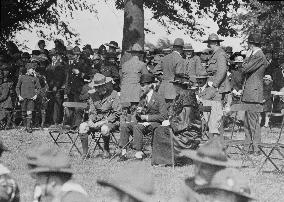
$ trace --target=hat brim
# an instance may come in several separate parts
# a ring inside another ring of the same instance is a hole
[[[189,157],[191,159],[199,162],[208,164],[213,165],[224,167],[241,167],[238,162],[234,161],[233,161],[229,159],[226,161],[221,161],[215,160],[211,158],[206,157],[200,157],[197,153],[197,151],[193,150],[187,150],[183,152],[183,156]]]
[[[218,40],[208,40],[201,42],[203,43],[216,42],[223,42],[225,40],[220,39]]]
[[[43,173],[60,173],[73,174],[73,173],[72,169],[68,168],[58,169],[49,168],[45,167],[37,167],[35,168],[30,170],[29,172],[30,174]]]
[[[132,53],[144,53],[146,52],[142,50],[140,51],[132,50],[128,50],[125,52]]]
[[[106,81],[103,83],[97,84],[93,84],[92,80],[91,83],[88,84],[88,86],[92,88],[104,85],[114,80],[110,77],[106,77]]]
[[[117,49],[118,49],[120,48],[116,46],[111,44],[104,44],[107,46]]]
[[[197,188],[197,191],[200,192],[208,190],[222,190],[227,191],[231,193],[233,193],[246,198],[253,200],[258,200],[255,197],[248,194],[244,193],[235,192],[231,190],[226,188],[227,187],[214,187],[211,185],[207,185],[209,186],[203,186],[199,188]]]
[[[119,184],[115,182],[110,182],[102,180],[97,180],[97,183],[102,186],[107,186],[125,193],[138,200],[138,201],[145,202],[151,201],[151,197],[144,193],[142,193],[131,187],[126,185]]]
[[[168,81],[171,83],[176,84],[180,84],[189,85],[190,83],[191,82],[187,82],[175,81]]]

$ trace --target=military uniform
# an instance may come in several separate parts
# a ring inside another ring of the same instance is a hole
[[[11,96],[13,84],[11,82],[5,81],[1,84],[0,85],[0,121],[7,117],[8,118],[7,123],[9,126],[9,122],[11,121],[11,111],[13,107],[12,102],[12,98]]]

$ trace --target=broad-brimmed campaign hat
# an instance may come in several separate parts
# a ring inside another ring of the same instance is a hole
[[[196,150],[185,150],[180,153],[180,156],[184,156],[189,158],[195,161],[208,164],[224,167],[239,167],[240,165],[235,161],[229,160],[224,151],[223,147],[218,137],[210,140]]]
[[[56,147],[52,145],[53,146],[45,145],[41,145],[39,146],[34,148],[28,152],[27,157],[28,161],[27,164],[31,167],[30,172],[31,174],[42,173],[63,173],[72,174],[73,172],[71,168],[70,160],[67,154],[61,151]]]
[[[115,177],[109,180],[98,180],[97,183],[103,186],[105,186],[110,187],[126,194],[139,201],[143,202],[147,202],[152,201],[151,197],[153,196],[154,192],[154,184],[152,178],[152,176],[147,172],[145,167],[141,166],[143,167],[137,165],[136,167],[124,169],[117,174],[116,173]]]
[[[183,50],[186,51],[194,51],[194,50],[191,44],[185,44]]]
[[[176,38],[174,41],[173,46],[184,47],[184,40],[180,38]]]
[[[127,50],[127,52],[132,53],[144,53],[144,51],[142,47],[137,43],[135,43],[131,48],[130,50]]]
[[[186,85],[191,83],[190,82],[188,75],[187,75],[183,73],[177,73],[179,74],[175,74],[174,80],[170,81],[170,83],[177,84],[182,84]]]
[[[90,88],[91,87],[92,88],[107,84],[108,83],[114,80],[110,77],[106,77],[103,75],[99,73],[96,73],[92,79],[92,81],[88,84]]]
[[[119,49],[118,43],[115,41],[111,41],[108,43],[104,45],[117,49]]]
[[[231,168],[227,168],[219,171],[214,175],[212,179],[210,184],[201,187],[196,190],[200,193],[207,192],[211,190],[222,190],[227,191],[246,198],[252,200],[256,200],[254,196],[252,196],[251,191],[249,186],[249,182],[248,178],[243,175],[236,169]]]
[[[225,40],[219,39],[219,38],[217,34],[213,33],[211,33],[208,38],[208,39],[203,42],[203,43],[207,43],[211,41],[221,42]]]

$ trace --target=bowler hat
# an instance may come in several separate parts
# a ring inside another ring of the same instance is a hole
[[[211,33],[206,41],[202,42],[205,43],[207,43],[211,41],[221,42],[225,40],[219,39],[219,38],[217,34],[213,33]]]
[[[64,45],[64,41],[61,39],[55,39],[54,42],[58,42],[62,44],[63,45]]]
[[[248,43],[260,45],[258,44],[261,44],[261,34],[255,33],[251,34],[250,34],[248,38]]]
[[[173,47],[174,46],[184,47],[184,40],[180,38],[176,38],[174,41]]]
[[[21,58],[25,58],[30,59],[30,54],[28,52],[24,52],[21,54]]]
[[[155,78],[153,74],[149,73],[145,74],[142,74],[140,80],[140,84],[147,84],[154,83],[155,82]]]
[[[28,153],[30,153],[28,159],[28,165],[34,165],[30,171],[31,174],[40,173],[51,173],[49,172],[56,173],[63,173],[72,174],[70,160],[67,154],[61,151],[56,147],[54,146],[42,145],[38,147],[33,149]],[[32,159],[30,158],[32,155]]]
[[[135,43],[130,50],[126,50],[128,51],[126,52],[133,53],[131,52],[136,53],[134,52],[139,53],[144,53],[144,51],[142,47],[137,43]]]
[[[249,186],[249,182],[248,178],[244,176],[236,169],[231,168],[227,168],[219,171],[214,175],[212,179],[210,184],[201,187],[196,190],[200,193],[205,192],[212,190],[222,190],[230,192],[243,197],[247,198],[251,200],[255,200],[255,198],[251,195],[251,191]]]
[[[90,88],[91,87],[92,88],[107,84],[108,83],[114,80],[110,77],[106,77],[103,75],[99,73],[96,73],[92,79],[92,81],[88,84]]]
[[[86,44],[83,48],[83,50],[86,50],[87,49],[92,51],[92,48],[90,44]]]
[[[183,50],[186,51],[193,51],[194,50],[191,44],[185,44]]]
[[[169,81],[172,83],[177,84],[186,84],[184,85],[190,84],[188,75],[187,75],[183,73],[177,73],[179,74],[175,74],[174,79],[173,81]]]
[[[45,41],[43,40],[39,40],[38,43],[38,45],[43,44],[45,44]]]
[[[222,167],[236,167],[240,166],[236,162],[229,159],[227,157],[224,151],[221,143],[219,139],[220,138],[214,138],[205,143],[204,145],[200,146],[200,148],[196,150],[189,150],[183,151],[179,154],[182,156],[185,156],[195,161],[197,161],[203,163],[214,165]]]
[[[111,41],[107,44],[104,45],[106,45],[113,48],[118,49],[119,49],[118,43],[115,41]]]
[[[151,201],[151,197],[153,196],[154,192],[154,185],[152,176],[147,172],[145,167],[143,167],[136,165],[138,166],[136,166],[132,168],[123,169],[117,174],[115,174],[115,177],[110,180],[98,180],[97,183],[103,186],[105,186],[110,187],[126,194],[137,200],[142,202],[146,202]]]

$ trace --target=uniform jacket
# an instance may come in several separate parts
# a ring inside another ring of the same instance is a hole
[[[242,101],[247,102],[262,103],[263,101],[263,80],[265,69],[266,69],[268,64],[265,56],[261,50],[260,49],[254,53],[249,57],[244,60],[243,66],[242,70],[245,77],[244,89],[243,94]]]
[[[13,83],[9,82],[5,82],[0,85],[0,109],[6,109],[13,108],[12,103],[11,94]]]
[[[36,77],[28,75],[22,75],[21,77],[20,75],[16,88],[16,92],[18,96],[20,95],[21,97],[25,99],[25,98],[30,99],[39,93],[38,92],[38,91],[41,87],[39,81],[40,80]]]
[[[173,52],[166,56],[162,58],[161,63],[161,65],[163,73],[162,81],[161,85],[159,89],[159,93],[166,99],[174,99],[176,96],[176,91],[172,83],[169,82],[174,80],[174,75],[179,72],[176,71],[180,70],[184,60],[180,54],[178,52],[174,51]]]
[[[200,58],[197,56],[195,56],[189,59],[185,59],[181,69],[182,70],[178,70],[178,73],[184,73],[188,75],[189,76],[193,76],[202,75],[206,74],[206,69],[202,66]],[[196,80],[197,79],[191,78],[191,81],[195,82]]]
[[[101,120],[106,120],[111,123],[116,123],[119,119],[120,111],[119,96],[117,92],[116,91],[112,91],[107,94],[104,98],[101,98],[96,94],[89,99],[89,108],[90,106],[89,113],[89,119],[94,122],[103,121]]]
[[[147,122],[154,122],[161,123],[165,120],[167,119],[167,107],[164,98],[156,91],[154,91],[151,97],[149,102],[147,102],[146,98],[143,98],[139,103],[138,107],[142,107],[142,113],[140,114],[148,115],[148,119]]]
[[[231,91],[230,83],[229,79],[227,75],[228,68],[227,63],[227,57],[225,51],[220,47],[215,51],[214,51],[208,62],[207,74],[208,73],[212,75],[208,80],[209,81],[213,82],[213,87],[209,87],[205,89],[205,92],[204,99],[213,100],[221,100],[222,96],[221,94],[226,93]]]
[[[147,73],[148,71],[146,67],[146,64],[139,60],[139,59],[136,55],[129,60],[124,63],[123,62],[122,68],[121,89],[121,103],[137,102],[137,104],[140,100],[140,95],[141,91],[140,80],[141,75]]]
[[[118,82],[120,80],[120,76],[118,70],[118,66],[111,64],[103,64],[100,66],[100,70],[99,72],[105,76],[107,77],[111,77],[115,82]]]

